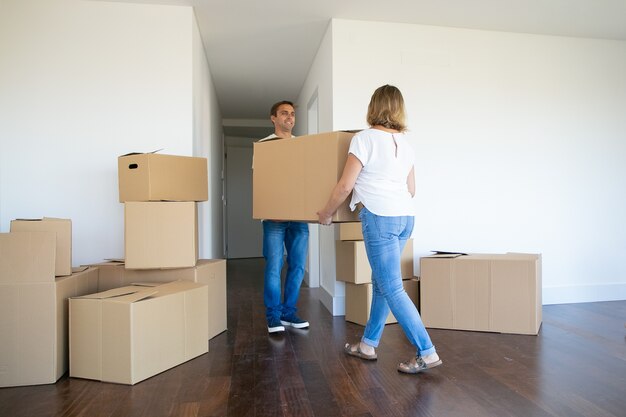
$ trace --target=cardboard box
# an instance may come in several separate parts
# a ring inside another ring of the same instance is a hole
[[[345,320],[351,322],[365,326],[370,315],[373,290],[372,284],[356,284],[346,283],[346,309]],[[418,308],[419,305],[419,281],[414,278],[403,280],[403,285],[409,297]],[[385,323],[390,324],[397,323],[395,316],[390,311]]]
[[[33,231],[54,232],[56,235],[56,253],[55,276],[66,276],[72,274],[72,227],[70,219],[62,219],[45,217],[41,219],[23,219],[11,220],[10,227],[11,232],[28,231]]]
[[[126,281],[125,275],[126,271],[131,271],[125,269],[125,264],[123,260],[119,261],[112,260],[89,265],[98,268],[99,272],[98,286],[96,292],[101,292],[129,285]],[[136,271],[142,271],[141,269]],[[145,271],[151,271],[150,269]]]
[[[177,156],[152,153],[137,153],[120,156],[118,160],[119,202],[138,201],[208,201],[208,188],[207,159],[198,157]]]
[[[170,268],[194,267],[198,258],[197,209],[195,202],[126,202],[125,207],[125,267],[131,269]]]
[[[137,283],[165,283],[179,280],[207,284],[208,288],[208,338],[210,339],[227,330],[227,314],[226,259],[200,259],[195,267],[178,269],[146,270],[132,270],[124,268],[124,263],[112,261],[98,264],[99,270],[98,292],[104,291]]]
[[[420,284],[422,320],[427,327],[536,335],[541,325],[542,317],[542,303],[541,254],[473,254],[451,258],[422,257],[420,261],[421,271]]]
[[[56,251],[56,234],[52,232],[13,232],[11,233],[0,233],[0,283],[12,283],[53,282],[55,275]]]
[[[177,281],[152,287],[130,286],[70,299],[70,377],[76,377],[132,385],[196,357],[208,352],[207,321],[207,285],[183,281]]]
[[[98,268],[86,268],[68,276],[54,277],[56,237],[53,232],[14,232],[0,235],[0,327],[2,334],[2,343],[0,343],[0,387],[47,384],[54,383],[68,370],[68,316],[67,299],[72,296],[90,293],[97,288]],[[28,265],[22,260],[28,260]]]
[[[362,222],[347,222],[338,224],[339,234],[339,240],[344,241],[363,240],[362,227]]]
[[[366,252],[364,241],[337,241],[335,249],[336,251],[336,280],[357,284],[371,283],[371,276],[372,272],[369,263]],[[413,267],[413,240],[409,238],[401,255],[401,268],[402,278],[409,278],[414,276]]]
[[[318,222],[317,211],[324,207],[342,174],[348,154],[349,145],[354,132],[341,132],[337,131],[288,139],[280,139],[253,143],[253,218],[258,219],[290,220],[312,222]],[[349,197],[333,217],[333,222],[358,221],[357,213],[349,211]]]

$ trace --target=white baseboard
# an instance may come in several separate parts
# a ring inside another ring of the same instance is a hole
[[[542,305],[575,303],[594,302],[609,301],[626,300],[626,283],[617,283],[613,284],[584,285],[568,286],[542,287]]]
[[[320,286],[319,290],[319,298],[322,303],[330,313],[334,316],[340,316],[345,315],[345,296],[333,296],[327,292],[323,286]]]

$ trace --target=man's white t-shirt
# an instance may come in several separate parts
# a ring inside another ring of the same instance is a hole
[[[257,141],[260,142],[261,142],[274,139],[282,139],[274,133],[272,134],[271,134],[266,137],[259,140]],[[297,136],[292,135],[291,138],[295,138]]]
[[[403,133],[391,133],[371,128],[359,132],[353,137],[348,151],[360,160],[363,167],[356,181],[352,195],[350,207],[353,212],[358,203],[362,203],[370,212],[380,216],[413,216],[415,212],[414,200],[408,190],[407,183],[407,178],[414,165],[414,152]]]

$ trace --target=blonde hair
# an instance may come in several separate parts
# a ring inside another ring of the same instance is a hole
[[[387,84],[376,89],[372,96],[368,107],[367,118],[367,123],[371,126],[380,125],[389,129],[394,129],[403,132],[407,130],[405,122],[405,110],[403,96],[398,88]]]

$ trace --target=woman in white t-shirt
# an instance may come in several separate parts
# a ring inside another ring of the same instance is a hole
[[[413,199],[415,192],[414,165],[414,152],[404,135],[406,130],[404,101],[401,93],[395,86],[383,85],[374,92],[368,107],[367,120],[370,128],[357,133],[352,139],[347,159],[342,176],[332,193],[326,206],[318,212],[320,224],[329,225],[336,210],[352,191],[350,206],[353,211],[359,203],[363,206],[359,212],[368,259],[372,270],[373,295],[369,318],[360,342],[353,344],[346,344],[344,349],[347,354],[367,360],[377,360],[375,349],[379,343],[389,311],[393,313],[409,340],[416,348],[416,354],[409,360],[398,365],[398,371],[406,373],[416,373],[442,364],[415,306],[403,288],[400,264],[400,256],[407,240],[411,235],[414,223],[414,204]]]

